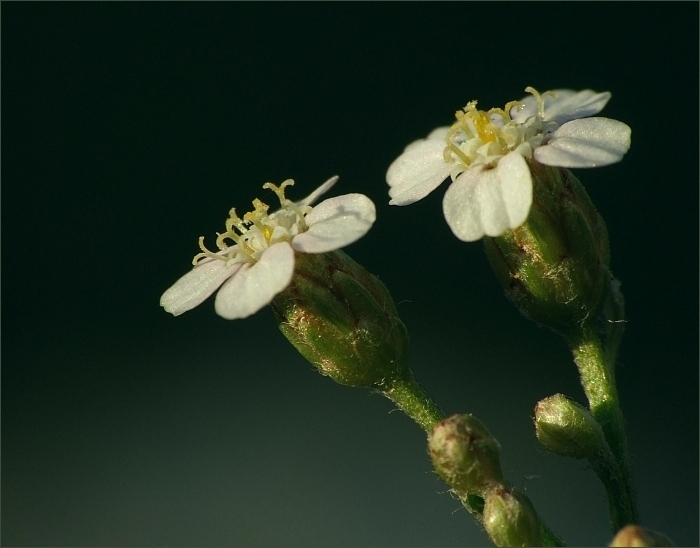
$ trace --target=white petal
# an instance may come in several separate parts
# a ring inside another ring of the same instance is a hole
[[[199,305],[218,289],[227,279],[235,274],[241,267],[241,262],[227,266],[224,261],[211,259],[200,263],[182,277],[161,296],[160,305],[168,312],[177,316]]]
[[[475,241],[485,236],[497,236],[509,229],[517,228],[527,219],[532,201],[532,183],[529,168],[521,155],[511,152],[500,160],[495,168],[485,169],[481,166],[470,169],[461,174],[449,188],[445,194],[443,202],[443,209],[447,223],[458,238],[464,241]]]
[[[631,129],[624,123],[610,119],[598,117],[571,121],[554,132],[549,142],[545,145],[538,147],[534,153],[535,160],[543,164],[547,165],[571,168],[582,167],[597,167],[611,164],[620,161],[629,148],[631,141]]]
[[[313,204],[319,197],[325,193],[336,183],[339,178],[338,176],[333,176],[326,181],[319,187],[315,190],[308,196],[302,200],[296,203],[301,206]]]
[[[571,120],[583,118],[599,113],[605,106],[612,95],[608,92],[597,93],[591,90],[583,90],[579,92],[571,95],[567,94],[560,96],[558,95],[549,105],[545,97],[545,119],[554,121],[561,125]]]
[[[267,305],[276,295],[287,287],[291,281],[294,269],[294,252],[288,242],[280,242],[270,247],[264,251],[257,263],[252,265],[246,264],[229,280],[225,283],[217,294],[215,302],[216,313],[227,319],[236,319],[248,317]]]
[[[510,111],[510,115],[513,120],[519,123],[523,123],[529,118],[538,114],[538,106],[536,98],[532,95],[528,95],[519,101],[523,104],[522,108],[512,107]],[[552,90],[556,97],[549,94],[543,96],[545,113],[557,103],[563,101],[576,94],[577,92],[567,89]]]
[[[407,205],[422,199],[446,179],[450,172],[452,166],[444,160],[443,151],[446,145],[445,140],[431,139],[411,146],[391,164],[386,174],[386,178],[390,188],[389,192],[391,205]]]
[[[444,141],[445,140],[450,129],[450,126],[442,126],[433,130],[427,137],[428,140],[440,140]]]
[[[441,126],[432,131],[427,137],[426,139],[419,139],[412,142],[407,145],[404,150],[404,153],[427,140],[440,140],[445,141],[447,134],[450,129],[450,126]]]
[[[367,197],[361,194],[349,194],[324,200],[309,213],[305,218],[309,227],[307,231],[296,236],[292,242],[292,246],[295,250],[307,253],[323,253],[344,247],[364,236],[371,227],[376,218],[376,211],[373,202]]]

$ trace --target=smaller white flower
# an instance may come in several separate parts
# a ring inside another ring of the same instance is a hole
[[[631,131],[627,124],[603,117],[587,118],[601,111],[611,97],[609,92],[557,90],[540,94],[529,86],[526,91],[532,94],[522,100],[508,103],[504,109],[496,108],[486,112],[477,110],[475,100],[456,113],[457,122],[451,127],[439,127],[426,138],[409,144],[402,155],[391,164],[386,175],[392,205],[408,205],[423,198],[450,176],[453,182],[446,192],[443,201],[443,211],[448,224],[456,236],[464,241],[475,241],[485,236],[497,236],[524,223],[528,216],[532,202],[532,181],[528,161],[546,165],[570,168],[603,166],[620,161],[630,147]]]
[[[361,194],[349,194],[325,200],[315,207],[310,206],[337,182],[337,176],[328,180],[306,198],[295,203],[284,197],[285,188],[294,184],[293,180],[285,180],[279,187],[271,183],[263,185],[277,194],[281,205],[280,209],[268,215],[269,206],[257,199],[253,201],[254,211],[245,214],[241,220],[231,208],[226,224],[226,231],[218,236],[216,242],[219,251],[211,252],[204,245],[202,236],[199,240],[200,252],[193,259],[194,268],[180,279],[161,296],[160,305],[167,311],[177,316],[199,305],[219,288],[215,303],[215,312],[227,319],[236,319],[250,316],[271,302],[274,297],[288,286],[294,273],[295,252],[312,253],[324,253],[344,247],[364,236],[376,219],[375,206],[369,198]]]

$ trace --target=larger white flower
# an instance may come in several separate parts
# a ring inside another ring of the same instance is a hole
[[[202,252],[193,258],[194,268],[180,279],[162,295],[160,303],[166,311],[177,316],[199,305],[219,288],[215,303],[215,312],[227,319],[245,318],[260,310],[289,285],[294,272],[295,252],[322,253],[339,249],[359,239],[370,229],[376,218],[375,206],[369,198],[361,194],[349,194],[328,199],[314,207],[310,205],[334,185],[339,177],[332,177],[306,198],[295,203],[285,198],[284,189],[294,184],[292,180],[287,180],[278,187],[268,182],[262,187],[272,189],[280,199],[281,209],[267,215],[268,206],[257,199],[253,201],[254,211],[245,214],[241,220],[231,208],[224,233],[218,235],[216,242],[219,251],[211,252],[204,245],[202,236],[198,241]]]
[[[464,241],[475,241],[485,236],[497,236],[524,223],[528,216],[532,202],[532,181],[528,161],[546,165],[570,168],[603,166],[620,161],[630,147],[631,129],[622,122],[601,117],[587,118],[601,111],[611,97],[609,92],[558,90],[540,93],[529,87],[525,90],[533,95],[508,103],[504,109],[496,108],[486,112],[477,110],[475,100],[456,113],[457,122],[451,127],[438,127],[428,137],[409,144],[402,155],[391,164],[386,175],[392,205],[407,205],[424,198],[450,175],[453,182],[446,192],[443,201],[443,211],[448,224],[456,236]]]

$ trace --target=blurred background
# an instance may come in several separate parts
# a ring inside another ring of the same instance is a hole
[[[604,491],[585,463],[548,455],[536,444],[531,419],[536,401],[559,391],[585,402],[570,355],[562,338],[524,319],[505,298],[487,264],[481,245],[458,242],[443,220],[441,202],[446,185],[410,208],[389,207],[384,172],[408,143],[453,120],[453,113],[474,98],[484,110],[525,96],[524,87],[610,90],[613,98],[602,114],[632,126],[632,148],[621,164],[576,172],[609,225],[613,272],[622,281],[629,319],[617,370],[643,524],[666,533],[680,545],[698,544],[698,5],[694,3],[522,3],[339,4],[307,3],[2,3],[2,259],[2,541],[4,545],[240,546],[437,546],[486,544],[486,536],[432,472],[422,431],[377,394],[338,385],[316,373],[280,335],[269,308],[243,321],[225,321],[214,313],[212,300],[176,319],[158,307],[160,294],[189,269],[200,234],[210,242],[233,206],[247,212],[253,197],[276,203],[262,183],[296,179],[288,197],[300,199],[334,173],[342,177],[331,195],[362,191],[376,202],[379,218],[369,235],[345,250],[388,285],[411,335],[413,369],[420,383],[448,413],[474,412],[500,441],[507,479],[530,496],[548,525],[573,545],[606,545],[610,540]]]

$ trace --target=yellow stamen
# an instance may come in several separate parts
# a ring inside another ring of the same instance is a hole
[[[280,205],[284,207],[285,202],[289,201],[284,194],[284,189],[289,186],[294,186],[294,181],[290,179],[284,181],[281,185],[277,186],[272,183],[268,182],[263,185],[263,189],[270,189],[277,194],[278,198],[280,201]]]
[[[198,241],[200,249],[203,251],[199,253],[193,258],[192,264],[196,265],[202,260],[208,258],[223,260],[228,260],[227,256],[223,254],[218,254],[214,253],[207,249],[204,243],[204,237],[200,236]],[[225,246],[224,248],[220,248],[222,251],[227,249]]]
[[[508,102],[505,106],[505,109],[504,109],[507,114],[509,120],[511,119],[510,115],[510,111],[511,111],[513,107],[516,107],[518,111],[522,110],[523,107],[524,109],[524,105],[521,101],[517,100],[516,100]]]
[[[193,260],[194,265],[207,258],[221,260],[227,262],[255,262],[260,251],[269,246],[276,228],[279,226],[289,231],[289,223],[297,225],[294,233],[304,232],[307,228],[303,217],[313,209],[309,206],[300,207],[285,197],[284,192],[285,188],[294,184],[293,180],[289,179],[278,186],[271,183],[264,183],[263,188],[273,190],[279,199],[282,210],[268,215],[269,206],[257,198],[252,201],[254,210],[246,213],[242,219],[237,215],[234,207],[229,212],[229,216],[225,223],[226,231],[222,233],[217,233],[216,244],[220,253],[209,251],[204,244],[204,237],[200,237],[199,244],[201,252],[196,255]],[[251,231],[251,225],[258,229]],[[234,241],[234,246],[227,245]],[[284,235],[284,229],[281,234]]]
[[[538,115],[540,118],[544,118],[544,101],[542,97],[536,89],[530,86],[525,88],[525,91],[532,94],[535,98],[537,102],[538,110]]]
[[[478,135],[484,143],[496,141],[495,129],[489,117],[482,111],[474,111],[472,119],[473,122]]]

